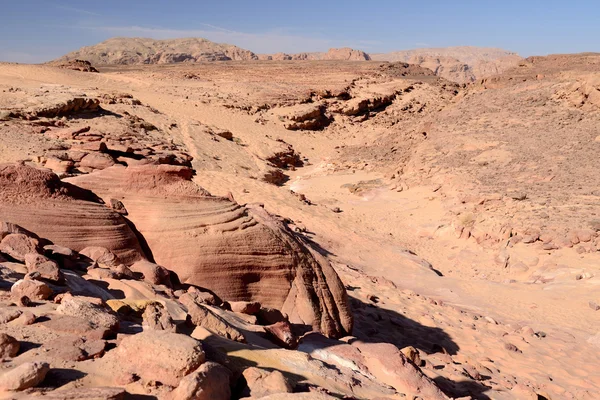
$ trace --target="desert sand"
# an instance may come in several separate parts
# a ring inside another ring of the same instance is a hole
[[[25,368],[38,379],[3,394],[4,398],[127,398],[223,399],[227,398],[302,399],[346,398],[351,399],[595,399],[600,391],[599,346],[600,210],[595,162],[600,154],[600,54],[578,54],[519,59],[495,75],[466,79],[405,62],[257,60],[155,65],[94,65],[98,73],[41,65],[0,64],[0,262],[2,278],[0,306],[5,357],[0,386],[9,390]],[[12,341],[20,342],[20,349],[11,352]]]

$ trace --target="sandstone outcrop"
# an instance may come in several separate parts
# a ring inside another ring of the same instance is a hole
[[[121,197],[129,213],[128,217],[144,237],[156,262],[175,272],[181,281],[210,289],[224,300],[239,301],[257,301],[265,306],[280,309],[289,316],[290,322],[306,324],[330,336],[339,336],[351,331],[352,319],[348,308],[345,290],[331,265],[317,253],[311,251],[290,232],[283,224],[260,207],[239,205],[226,198],[213,197],[190,180],[192,171],[184,167],[161,165],[146,165],[131,167],[112,167],[98,173],[67,179],[71,183],[93,190],[101,196]]]
[[[36,233],[45,239],[77,251],[90,246],[105,247],[118,255],[122,262],[131,262],[144,257],[136,235],[122,215],[111,210],[100,202],[99,198],[89,191],[78,188],[63,182],[52,172],[23,165],[5,164],[0,166],[0,220],[11,222]],[[25,255],[21,250],[17,258],[24,260]],[[27,253],[35,252],[28,248]]]
[[[64,62],[62,62],[51,64],[59,68],[72,70],[76,71],[87,72],[91,72],[98,73],[99,71],[94,67],[92,65],[89,61],[83,60],[75,59]]]

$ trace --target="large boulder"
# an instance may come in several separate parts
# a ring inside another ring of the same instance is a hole
[[[60,314],[84,319],[99,327],[115,331],[118,330],[119,324],[119,320],[108,308],[101,305],[95,304],[81,297],[66,295],[62,300],[56,311]]]
[[[144,237],[152,253],[155,262],[175,272],[180,281],[209,289],[226,301],[258,301],[264,306],[282,310],[293,323],[305,324],[329,336],[341,336],[351,331],[352,319],[346,293],[342,283],[331,265],[319,254],[312,251],[280,221],[258,206],[242,206],[227,198],[213,196],[191,181],[193,172],[190,168],[168,165],[143,165],[126,167],[115,166],[96,173],[67,179],[71,183],[92,190],[104,198],[120,198],[128,211],[128,217]]]
[[[182,378],[194,371],[205,361],[205,355],[200,342],[186,335],[157,330],[149,330],[124,338],[121,342],[111,353],[125,373],[135,374],[145,381],[153,381],[172,386],[178,386]]]
[[[34,387],[41,383],[45,378],[50,368],[48,364],[44,362],[29,362],[20,365],[9,371],[3,373],[0,377],[0,390],[19,391]]]
[[[179,385],[170,395],[171,400],[231,400],[230,377],[231,373],[228,369],[217,363],[208,361],[199,367],[196,371],[188,375],[182,379]]]
[[[53,293],[52,289],[49,286],[42,282],[34,280],[25,280],[21,279],[14,283],[11,288],[11,295],[15,298],[19,299],[25,296],[31,300],[47,300]]]
[[[0,164],[0,219],[20,226],[37,234],[41,237],[50,240],[56,244],[78,251],[89,246],[102,246],[114,252],[125,263],[144,258],[137,237],[124,218],[104,205],[93,193],[62,182],[53,172],[19,164]],[[11,257],[17,256],[22,262],[26,253],[35,253],[34,248],[11,253]]]
[[[21,233],[12,233],[5,236],[0,243],[0,252],[1,252],[19,261],[24,262],[27,254],[32,253],[36,253],[39,249],[39,241],[36,239]]]
[[[283,393],[291,393],[293,390],[292,386],[282,373],[276,370],[270,371],[254,367],[249,367],[243,371],[243,375],[246,385],[241,394],[245,397],[262,398],[272,394]]]
[[[401,393],[433,400],[446,400],[447,398],[434,382],[425,375],[395,346],[389,343],[366,343],[355,339],[351,344],[340,341],[329,339],[315,333],[311,333],[303,337],[298,350],[309,353],[313,357],[329,365],[334,365],[349,374],[351,370],[358,372],[364,376],[368,376],[377,381],[392,387]]]
[[[51,260],[43,255],[34,253],[30,253],[25,255],[25,263],[27,268],[30,273],[39,273],[41,278],[57,282],[64,280],[62,274],[58,265],[55,261]]]

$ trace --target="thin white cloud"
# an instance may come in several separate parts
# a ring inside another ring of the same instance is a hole
[[[56,8],[80,14],[82,14],[94,16],[101,16],[101,14],[87,10],[68,6],[61,4],[53,4]]]
[[[324,38],[297,35],[275,31],[259,33],[251,33],[235,31],[208,24],[200,24],[211,29],[191,29],[187,30],[136,26],[78,26],[83,29],[106,32],[113,36],[123,36],[128,37],[135,36],[149,37],[155,39],[168,39],[190,37],[201,37],[215,42],[232,44],[252,51],[256,53],[271,53],[282,52],[291,53],[321,51],[326,51],[332,47],[351,47],[360,48],[360,42],[353,43],[344,43]]]

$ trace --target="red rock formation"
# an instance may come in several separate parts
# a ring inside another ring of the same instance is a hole
[[[145,165],[125,168],[117,166],[93,174],[67,179],[72,183],[91,189],[103,197],[119,197],[129,212],[128,217],[145,238],[156,262],[177,273],[181,281],[210,289],[224,300],[239,301],[258,301],[264,306],[280,309],[289,316],[291,322],[307,324],[327,335],[338,336],[351,331],[352,319],[344,287],[330,264],[318,254],[309,250],[278,220],[258,206],[241,206],[226,198],[214,197],[191,181],[192,170],[185,167],[165,165]]]
[[[10,222],[37,233],[42,237],[77,251],[89,246],[105,247],[117,254],[125,264],[144,257],[136,236],[122,216],[100,203],[94,193],[63,183],[53,172],[22,165],[5,164],[0,166],[0,220]]]

